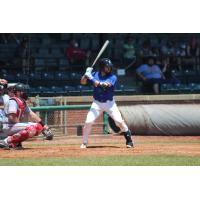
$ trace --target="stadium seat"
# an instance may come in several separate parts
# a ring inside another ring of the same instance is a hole
[[[69,66],[69,62],[68,62],[67,58],[62,58],[60,59],[59,60],[59,67],[63,67],[67,68]]]
[[[38,51],[37,57],[46,58],[46,57],[50,57],[51,55],[49,53],[49,49],[47,48],[40,48]]]
[[[99,44],[99,38],[97,37],[95,37],[91,39],[91,49],[92,51],[96,51],[100,49]]]
[[[46,73],[48,72],[42,74],[42,79],[45,80],[53,80],[51,81],[55,80],[54,77],[54,73],[50,72]]]
[[[90,39],[87,37],[83,37],[85,38],[81,38],[80,43],[80,48],[84,50],[86,50],[90,49]]]
[[[41,80],[41,73],[40,72],[36,72],[34,73],[30,73],[29,78],[30,76],[30,79],[34,81],[35,80]]]
[[[45,64],[45,63],[44,59],[40,58],[36,58],[35,61],[35,65],[38,66],[44,66]]]
[[[55,58],[63,57],[64,55],[61,51],[61,49],[59,48],[52,48],[51,51],[51,56]]]
[[[21,73],[17,73],[16,76],[17,81],[19,82],[23,81],[21,82],[28,80],[29,78],[29,76]]]
[[[63,87],[65,94],[70,95],[76,95],[80,93],[80,91],[77,91],[76,87],[74,86],[66,86],[68,85],[64,86],[64,89]]]
[[[64,93],[64,91],[62,87],[52,86],[51,89],[52,93],[60,94]]]
[[[45,62],[46,66],[50,67],[54,67],[58,66],[57,63],[56,59],[52,58],[48,58],[50,59],[46,59]]]

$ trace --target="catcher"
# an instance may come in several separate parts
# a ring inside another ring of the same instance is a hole
[[[0,134],[7,137],[3,140],[0,140],[0,148],[8,149],[12,148],[17,149],[21,149],[23,148],[21,144],[21,143],[29,138],[39,135],[41,133],[49,140],[53,139],[53,135],[51,131],[48,126],[43,124],[40,118],[27,106],[26,101],[28,98],[28,94],[29,88],[28,86],[21,83],[17,83],[12,89],[15,96],[10,98],[8,102],[5,105],[5,106],[4,110],[0,110],[0,117],[1,127]],[[20,123],[22,118],[24,114],[27,114],[29,118],[32,122],[30,122]]]
[[[87,115],[87,116],[83,130],[83,142],[81,146],[81,148],[87,148],[88,142],[88,135],[90,134],[92,126],[95,121],[100,115],[103,111],[107,112],[111,118],[115,121],[118,127],[119,127],[125,138],[127,148],[131,148],[134,147],[133,142],[131,136],[132,135],[126,124],[122,118],[121,114],[113,98],[114,94],[114,88],[117,80],[116,76],[112,74],[112,67],[113,65],[110,59],[104,58],[99,61],[99,65],[100,69],[96,72],[92,72],[93,68],[88,68],[86,69],[86,73],[84,75],[81,79],[81,84],[85,85],[88,81],[94,85],[93,96],[94,99],[91,107]]]

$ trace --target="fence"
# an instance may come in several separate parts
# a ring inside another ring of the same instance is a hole
[[[48,106],[32,107],[32,110],[38,114],[42,119],[44,123],[49,125],[54,131],[56,135],[82,135],[82,131],[88,110],[91,107],[88,105],[66,105],[64,106]],[[106,113],[103,113],[103,116],[98,119],[97,120],[93,127],[92,135],[93,134],[103,134],[101,133],[107,134],[108,132],[108,124],[107,122],[108,118]]]

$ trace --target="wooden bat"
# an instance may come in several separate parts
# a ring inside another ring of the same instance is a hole
[[[109,43],[109,40],[106,40],[104,44],[98,54],[96,58],[91,66],[92,69],[93,67],[96,63],[97,61],[105,50]]]

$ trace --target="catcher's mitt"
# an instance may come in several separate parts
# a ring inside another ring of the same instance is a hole
[[[51,129],[49,128],[45,129],[42,131],[42,133],[43,135],[45,140],[53,140],[54,135]]]

